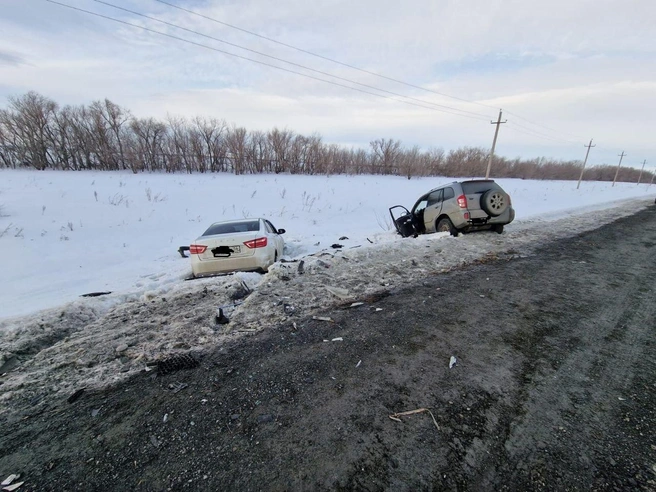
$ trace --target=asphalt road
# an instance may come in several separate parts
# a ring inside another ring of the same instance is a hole
[[[491,258],[450,273],[419,279],[412,287],[392,290],[357,307],[345,307],[319,314],[326,319],[299,318],[232,342],[203,357],[198,367],[155,377],[148,371],[105,391],[87,391],[72,403],[57,402],[32,414],[27,401],[21,414],[0,421],[0,478],[19,472],[26,483],[18,490],[652,490],[656,489],[656,207],[651,207],[596,230],[543,245],[526,258]],[[394,417],[390,415],[420,409],[431,410]]]

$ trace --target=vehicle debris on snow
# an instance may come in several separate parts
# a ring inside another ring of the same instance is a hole
[[[419,409],[408,411],[395,413],[389,416],[390,419],[398,422],[402,422],[400,418],[402,416],[406,416],[425,412],[430,414],[435,426],[439,431],[439,425],[438,425],[434,416],[431,411],[427,408],[419,408]]]
[[[4,480],[0,483],[0,485],[5,486],[12,484],[13,482],[19,478],[20,478],[20,474],[11,474]]]
[[[349,292],[348,290],[341,288],[329,286],[326,286],[326,290],[332,294],[342,299],[346,299],[350,297]]]

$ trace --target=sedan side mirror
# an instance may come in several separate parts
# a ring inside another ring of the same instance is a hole
[[[277,232],[279,234],[283,234],[287,231],[284,229],[278,229]]]

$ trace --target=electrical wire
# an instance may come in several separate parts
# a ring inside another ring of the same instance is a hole
[[[489,108],[496,109],[495,107],[444,93],[416,85],[397,79],[336,60],[304,49],[279,41],[219,20],[199,13],[195,11],[175,5],[163,0],[154,0],[160,3],[185,12],[225,26],[257,37],[274,43],[330,62],[364,73],[378,77],[400,84],[417,89],[446,97],[464,102]]]
[[[510,122],[509,120],[508,125],[509,129],[529,136],[536,137],[556,142],[566,142],[573,146],[574,144],[573,142],[553,137],[543,134],[537,133],[532,130],[526,128],[523,130],[516,126],[516,123]]]
[[[515,116],[515,117],[528,123],[534,125],[541,127],[555,133],[560,133],[561,135],[565,135],[576,138],[578,140],[584,140],[584,137],[553,129],[545,125],[538,123],[533,122],[513,112],[506,110],[507,114]]]
[[[122,7],[100,0],[92,0],[95,2],[101,4],[145,18],[178,29],[237,48],[271,59],[313,72],[370,89],[379,91],[384,93],[429,105],[476,116],[487,118],[487,115],[480,113],[476,113],[449,106],[443,105],[401,94],[362,83],[326,72],[312,68],[258,51],[230,42],[187,28]]]
[[[537,135],[556,140],[567,142],[573,144],[577,144],[580,142],[566,139],[560,137],[556,137],[534,129],[511,120],[510,120],[512,124],[527,131],[531,132]]]
[[[318,81],[385,99],[431,110],[486,122],[488,119],[476,116],[471,116],[446,110],[398,99],[388,96],[349,86],[292,70],[261,61],[250,58],[223,50],[177,36],[152,29],[108,16],[63,3],[53,0],[46,0],[47,2],[77,11],[108,20],[126,25],[193,45],[251,62]]]
[[[417,85],[362,68],[328,57],[319,54],[257,33],[240,27],[197,12],[193,10],[184,8],[164,0],[155,0],[156,2],[219,24],[265,40],[297,51],[315,57],[367,74],[420,90],[456,100],[492,109],[498,109],[493,106],[459,97],[455,96]],[[539,123],[534,122],[508,110],[503,110],[508,114],[510,114],[528,123],[569,137],[573,137],[579,140],[583,140],[583,137],[552,129]]]

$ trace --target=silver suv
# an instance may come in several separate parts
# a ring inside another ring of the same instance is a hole
[[[448,232],[455,236],[460,232],[468,232],[478,230],[493,230],[501,235],[505,226],[515,219],[515,212],[511,204],[510,196],[493,180],[468,180],[470,181],[455,182],[436,188],[421,196],[409,212],[404,206],[397,205],[388,209],[397,230],[403,237],[414,236],[425,233]],[[400,216],[395,218],[394,209],[402,209]]]

